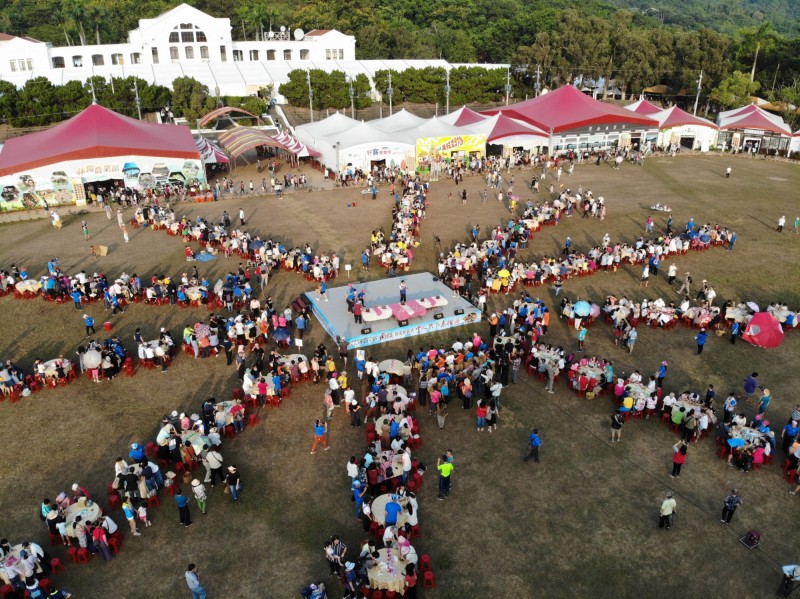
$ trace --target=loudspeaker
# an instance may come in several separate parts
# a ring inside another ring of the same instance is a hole
[[[408,326],[408,320],[403,320],[398,322],[399,326],[402,327]]]
[[[464,313],[464,309],[458,309],[454,311],[455,316],[456,315],[463,315]]]
[[[369,334],[372,332],[371,328],[368,327],[366,328],[361,329],[361,334],[365,334],[363,335]]]
[[[434,314],[434,319],[436,320],[440,320],[444,317],[443,313],[439,312]]]

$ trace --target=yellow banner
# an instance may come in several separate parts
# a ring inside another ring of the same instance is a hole
[[[418,167],[429,167],[431,163],[453,158],[469,160],[471,154],[484,155],[487,141],[486,135],[466,134],[454,136],[429,138],[421,138],[416,140],[416,157]]]

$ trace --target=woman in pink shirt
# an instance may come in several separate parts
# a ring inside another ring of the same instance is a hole
[[[431,415],[435,414],[442,397],[442,394],[437,384],[429,391],[430,409],[429,414]]]

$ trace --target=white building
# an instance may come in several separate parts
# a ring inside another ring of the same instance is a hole
[[[127,43],[78,46],[57,46],[31,39],[0,34],[0,78],[21,87],[31,78],[43,76],[60,86],[73,79],[83,81],[92,76],[113,77],[137,76],[149,82],[171,87],[173,79],[183,76],[193,77],[207,86],[211,92],[223,95],[249,95],[270,84],[279,84],[286,81],[288,72],[295,69],[321,68],[327,70],[347,70],[339,65],[355,61],[355,38],[334,30],[316,30],[306,33],[298,29],[291,32],[282,27],[280,31],[266,33],[264,41],[237,41],[233,40],[230,19],[212,17],[186,4],[182,4],[153,19],[140,19],[138,28],[129,32]]]

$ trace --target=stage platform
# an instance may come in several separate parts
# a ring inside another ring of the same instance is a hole
[[[351,281],[356,291],[365,290],[365,309],[363,315],[364,323],[356,324],[353,314],[349,313],[346,300],[349,292],[349,285],[327,289],[328,301],[320,300],[316,291],[305,294],[318,321],[333,339],[344,338],[350,349],[354,349],[396,340],[408,338],[479,322],[481,318],[480,311],[465,299],[454,295],[452,290],[428,272],[368,282]],[[407,288],[407,300],[405,305],[400,304],[400,281],[405,281]]]

